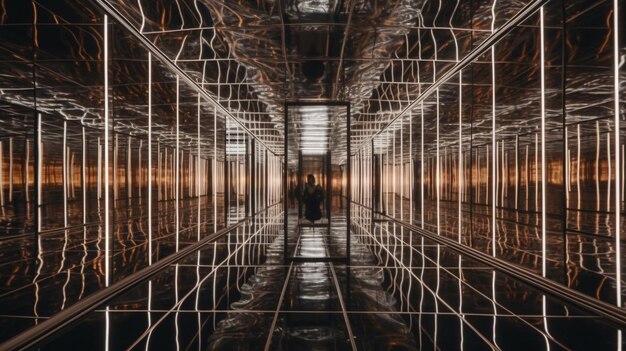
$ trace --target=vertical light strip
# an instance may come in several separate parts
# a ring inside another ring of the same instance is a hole
[[[614,115],[615,133],[614,151],[615,159],[615,231],[616,263],[616,302],[618,307],[622,307],[621,286],[621,195],[621,177],[620,172],[621,168],[620,149],[621,142],[620,137],[620,124],[619,67],[620,56],[619,37],[619,0],[614,0],[613,20],[614,40],[614,50],[613,54],[614,68],[614,101],[615,117]]]
[[[197,233],[197,237],[198,241],[200,240],[201,228],[200,230],[201,216],[201,193],[200,188],[201,184],[200,177],[200,168],[202,160],[201,157],[201,96],[202,95],[198,94],[197,109],[197,152],[196,175],[196,193],[198,200]],[[198,258],[200,257],[200,253],[198,251]],[[197,263],[200,264],[200,262]]]
[[[392,187],[392,206],[393,216],[396,217],[396,199],[397,193],[396,180],[397,176],[396,171],[397,166],[396,161],[396,135],[395,131],[392,131],[392,135],[391,139],[392,143],[392,160],[391,165]]]
[[[213,208],[213,231],[217,231],[217,173],[217,165],[218,167],[217,158],[217,112],[214,108],[213,120],[214,119],[213,129],[214,133],[213,138],[214,143],[213,148],[213,159],[212,178]]]
[[[30,180],[29,179],[30,175],[28,171],[24,171],[25,178],[25,199],[28,204],[29,201],[29,184]],[[29,140],[26,140],[25,161],[26,168],[28,168],[29,163],[30,151],[30,144]],[[36,147],[36,145],[33,146]]]
[[[436,92],[436,217],[437,231],[437,235],[441,235],[440,220],[440,188],[441,184],[440,179],[441,175],[440,170],[440,123],[439,119],[440,111],[440,101],[439,90],[437,87]]]
[[[9,137],[9,167],[8,171],[9,177],[8,176],[9,184],[9,193],[8,195],[10,204],[11,203],[13,203],[13,137]],[[34,146],[37,147],[37,145]]]
[[[423,102],[420,103],[421,117],[421,148],[420,155],[421,159],[420,166],[420,183],[421,189],[420,194],[421,200],[420,198],[421,206],[421,227],[423,230],[425,226],[424,215],[424,157],[424,113]]]
[[[462,117],[463,113],[462,98],[463,94],[462,85],[462,70],[460,70],[458,83],[459,85],[459,101],[458,105],[459,111],[458,119],[459,121],[458,140],[459,144],[458,157],[458,172],[457,176],[458,194],[458,242],[462,243],[462,196],[464,193],[463,165],[464,166],[463,158],[462,135]],[[456,61],[459,62],[459,55],[457,39],[452,30],[450,31],[454,38],[456,53]],[[452,28],[452,16],[449,23]],[[457,0],[457,8],[460,2]],[[461,326],[461,331],[463,330]],[[456,6],[455,11],[456,13]]]
[[[180,251],[179,250],[179,240],[180,242],[179,234],[180,224],[179,219],[179,211],[180,203],[179,205],[180,187],[180,159],[179,130],[180,94],[180,78],[177,74],[176,79],[176,137],[175,164],[174,168],[175,176],[175,212],[176,248],[176,252]]]
[[[516,211],[518,208],[519,182],[520,184],[519,177],[519,134],[516,135],[515,146],[515,202],[514,207]],[[517,211],[516,214],[518,213]]]
[[[545,333],[544,335],[543,335],[546,342],[546,350],[549,351],[551,350],[549,340],[554,338],[550,335],[548,324],[548,316],[547,301],[546,294],[542,295],[542,306],[543,322]]]
[[[582,205],[581,196],[580,176],[581,164],[581,148],[580,127],[580,123],[578,123],[577,126],[577,150],[576,165],[577,169],[576,172],[577,194],[577,209],[580,210]],[[580,211],[578,211],[576,216],[580,215]]]
[[[436,96],[436,213],[437,235],[441,235],[440,220],[440,211],[441,189],[441,179],[440,140],[440,92],[438,87],[435,92]],[[432,28],[430,31],[434,46],[434,60],[432,65],[433,71],[433,85],[437,80],[436,62],[438,59],[437,52],[438,54],[437,41]],[[442,1],[438,0],[438,8],[435,16],[433,20],[433,26],[435,25],[436,19],[441,9]],[[439,279],[439,271],[437,271],[437,279]],[[439,281],[437,281],[437,286],[438,288]],[[439,252],[439,244],[437,247]],[[436,343],[436,337],[435,339],[435,345]],[[437,269],[439,269],[438,265]]]
[[[152,234],[152,56],[150,52],[148,54],[148,167],[147,173],[148,199],[148,265],[152,264],[153,249]],[[148,313],[148,317],[150,320],[150,313]],[[151,281],[150,283],[150,289],[151,287]]]
[[[413,131],[412,127],[413,121],[413,117],[411,112],[409,112],[409,172],[408,170],[409,178],[409,223],[413,225],[414,212],[413,214],[414,208],[413,198],[414,194],[414,172],[413,149]],[[372,151],[372,158],[373,156],[373,149]],[[371,182],[372,178],[370,177]]]
[[[540,9],[540,44],[539,48],[540,52],[540,69],[541,91],[541,232],[542,236],[541,240],[542,252],[542,276],[546,277],[546,163],[545,140],[545,78],[544,27],[544,9],[543,5]]]
[[[87,151],[86,144],[86,133],[84,125],[82,128],[82,157],[81,164],[82,162],[81,173],[81,186],[82,190],[83,220],[83,224],[87,224],[86,201],[86,149]]]
[[[404,131],[404,117],[400,121],[400,219],[403,220],[404,218],[404,208],[403,204],[404,200],[404,171],[405,167],[404,158],[404,146],[403,148],[404,141],[403,137]]]
[[[67,138],[67,121],[64,117],[63,126],[63,134],[62,147],[63,151],[62,162],[62,191],[63,191],[64,227],[68,227],[68,210],[67,206],[68,188],[68,161]]]
[[[105,201],[104,210],[105,214],[104,216],[105,254],[105,285],[107,288],[110,284],[110,264],[109,253],[110,249],[109,226],[109,97],[108,74],[108,67],[109,63],[108,54],[108,44],[109,40],[108,35],[108,16],[104,14],[104,203]],[[108,308],[107,310],[107,348],[108,346]]]
[[[41,215],[42,193],[42,177],[43,151],[42,134],[41,130],[42,126],[42,117],[41,113],[37,113],[37,139],[38,145],[34,145],[37,149],[37,160],[36,158],[37,165],[36,169],[38,182],[36,183],[37,199],[36,207],[37,213],[37,235],[41,230]],[[38,252],[42,252],[39,249]]]
[[[102,199],[102,153],[101,140],[100,136],[98,136],[97,141],[97,199],[100,200]],[[98,209],[100,206],[100,201],[98,201]]]
[[[127,162],[125,176],[126,174],[126,181],[127,197],[129,201],[132,197],[132,136],[129,135],[127,138],[127,155],[126,160]]]
[[[492,144],[491,151],[492,157],[491,168],[492,190],[491,188],[492,216],[491,230],[492,232],[492,255],[496,257],[496,241],[497,237],[496,212],[496,205],[497,195],[496,191],[497,187],[496,181],[497,171],[496,125],[496,100],[495,93],[496,89],[495,80],[495,44],[491,47],[492,95]],[[494,33],[495,19],[495,11],[496,1],[494,0],[492,8],[492,15],[491,32]]]
[[[145,349],[146,351],[150,350],[150,340],[152,333],[152,327],[151,329],[152,323],[151,313],[152,299],[152,280],[148,280],[148,289],[147,310],[147,322],[148,320],[147,330],[151,330],[150,331],[146,338],[146,344]]]
[[[2,145],[3,147],[3,143],[4,142],[0,141],[0,205],[2,208],[2,216],[5,216],[5,212],[4,191],[3,186],[4,182],[3,175],[4,164]],[[9,175],[10,179],[11,175]]]

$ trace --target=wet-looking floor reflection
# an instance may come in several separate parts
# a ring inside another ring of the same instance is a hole
[[[321,258],[319,262],[284,262],[282,213],[278,209],[241,227],[164,270],[149,281],[125,293],[41,347],[45,349],[80,347],[97,349],[274,350],[415,350],[426,349],[579,350],[586,349],[619,350],[621,330],[599,317],[591,315],[492,268],[466,257],[407,228],[388,221],[370,222],[368,216],[358,217],[359,207],[353,210],[351,237],[352,247],[350,264],[323,261],[324,256],[341,256],[346,236],[345,217],[335,216],[333,229],[329,232],[327,227],[299,227],[296,221],[289,223],[289,236],[300,254]]]

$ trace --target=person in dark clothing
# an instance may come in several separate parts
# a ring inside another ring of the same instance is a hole
[[[321,219],[322,215],[320,206],[324,199],[324,194],[323,190],[320,185],[316,184],[315,178],[311,173],[307,177],[307,182],[305,185],[303,193],[303,201],[306,207],[305,212],[305,218],[312,222]]]

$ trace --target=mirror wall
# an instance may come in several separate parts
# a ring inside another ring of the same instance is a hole
[[[272,153],[201,89],[203,82],[191,80],[170,69],[168,63],[159,60],[135,36],[103,14],[90,1],[4,2],[0,14],[0,133],[0,292],[4,300],[32,306],[34,318],[55,313],[89,293],[114,282],[214,232],[280,201],[281,159]]]
[[[374,207],[376,211],[454,239],[470,247],[514,264],[596,298],[620,306],[624,292],[624,131],[623,84],[626,74],[619,60],[624,51],[623,39],[614,36],[619,25],[613,16],[617,2],[605,1],[583,4],[550,1],[505,34],[502,40],[485,49],[472,61],[459,60],[458,72],[444,82],[434,79],[439,68],[416,61],[414,82],[425,92],[402,112],[396,120],[363,145],[352,158],[353,167],[364,169],[366,176],[353,178],[355,201]],[[426,39],[437,39],[426,30],[421,35]],[[475,45],[484,39],[475,38]]]

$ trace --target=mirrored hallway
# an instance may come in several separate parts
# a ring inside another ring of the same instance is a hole
[[[626,0],[157,0],[0,0],[0,350],[173,350],[276,351],[307,350],[626,350],[626,13]]]

